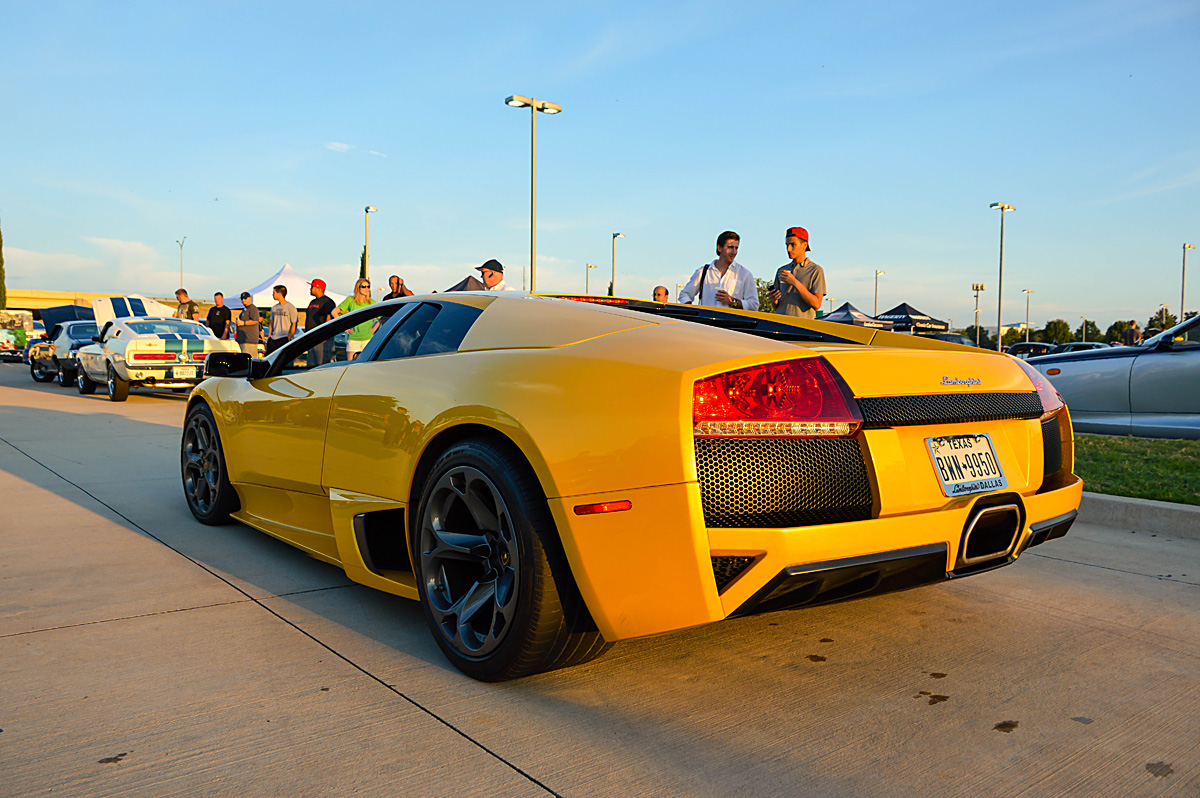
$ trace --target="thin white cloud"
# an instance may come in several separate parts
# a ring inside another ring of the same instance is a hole
[[[340,142],[329,142],[325,145],[327,149],[337,152],[344,153],[354,148],[354,146],[352,145]]]
[[[383,153],[376,151],[372,150],[368,150],[367,153],[374,156],[385,158],[388,156]]]

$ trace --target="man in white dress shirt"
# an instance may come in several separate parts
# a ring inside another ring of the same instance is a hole
[[[755,311],[759,309],[758,292],[754,277],[749,270],[735,261],[741,238],[734,231],[724,231],[717,238],[716,252],[718,257],[710,264],[703,266],[694,273],[680,294],[680,303]]]
[[[504,268],[502,264],[494,259],[490,259],[481,266],[476,268],[481,274],[481,278],[487,290],[494,291],[520,291],[517,287],[507,285],[504,280]]]

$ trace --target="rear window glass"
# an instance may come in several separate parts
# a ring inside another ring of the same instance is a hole
[[[209,329],[197,323],[190,323],[180,320],[159,320],[155,321],[132,321],[126,323],[129,329],[138,334],[150,334],[169,335],[173,334],[208,337],[215,337]]]
[[[69,328],[67,332],[69,337],[76,340],[89,340],[98,334],[97,328],[95,324],[85,324],[81,325],[75,325]]]

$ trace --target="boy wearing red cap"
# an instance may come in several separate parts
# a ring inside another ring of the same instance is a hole
[[[797,317],[814,319],[824,299],[826,288],[824,271],[819,265],[807,258],[809,239],[807,229],[800,227],[792,227],[785,232],[785,245],[791,261],[778,269],[769,297],[775,306],[775,312]]]

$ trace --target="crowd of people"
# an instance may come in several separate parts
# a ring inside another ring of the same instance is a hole
[[[273,304],[264,330],[262,314],[248,291],[240,293],[241,307],[235,319],[232,308],[226,306],[223,293],[218,291],[204,321],[216,337],[236,341],[244,352],[257,356],[261,345],[268,355],[294,338],[302,323],[298,308],[287,298],[288,288],[283,284],[272,287]],[[684,286],[677,300],[682,303],[756,311],[761,309],[756,281],[750,270],[736,261],[741,238],[735,231],[726,230],[716,238],[716,259],[698,269]],[[785,246],[789,261],[778,268],[769,292],[772,311],[802,318],[815,318],[827,292],[823,268],[807,257],[810,250],[808,230],[797,226],[785,230]],[[318,277],[309,283],[311,298],[303,317],[303,329],[311,329],[338,316],[374,304],[369,278],[358,278],[351,295],[338,304],[326,295],[327,283]],[[476,268],[483,291],[519,291],[504,281],[504,266],[493,258]],[[374,331],[373,323],[369,322],[350,328],[346,353],[352,358],[364,349]],[[178,318],[200,321],[200,307],[182,287],[176,293]],[[381,298],[385,301],[414,295],[401,277],[393,274],[389,279],[389,292]],[[652,294],[655,301],[669,302],[669,292],[665,286],[657,286]],[[328,362],[333,351],[314,353],[320,362]]]
[[[687,304],[780,313],[801,318],[815,318],[827,292],[824,270],[807,256],[810,250],[809,233],[804,227],[789,227],[785,232],[785,246],[789,260],[777,269],[768,294],[772,308],[761,309],[756,280],[751,272],[736,260],[741,238],[735,231],[725,230],[716,238],[716,259],[698,269],[680,291],[678,301]],[[669,302],[669,292],[665,286],[656,286],[653,295],[654,301]]]

